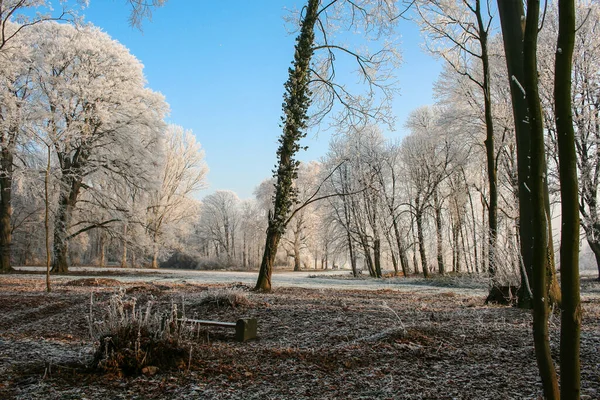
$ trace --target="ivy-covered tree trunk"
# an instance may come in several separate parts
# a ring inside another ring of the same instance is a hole
[[[533,332],[535,353],[544,391],[545,398],[549,400],[559,399],[558,381],[550,350],[548,326],[549,300],[547,295],[548,241],[548,224],[545,204],[546,174],[545,148],[541,106],[538,89],[537,44],[540,4],[540,0],[528,0],[526,22],[523,45],[524,65],[524,86],[529,114],[528,120],[531,131],[531,178],[533,241],[532,261],[533,271],[532,277],[533,295]]]
[[[313,55],[314,29],[317,19],[320,0],[308,0],[301,23],[300,31],[295,48],[293,65],[289,70],[289,78],[285,85],[282,122],[283,126],[283,132],[279,140],[278,161],[276,177],[274,207],[269,216],[266,241],[258,279],[254,290],[261,291],[271,291],[271,276],[278,245],[281,237],[285,230],[286,219],[296,199],[293,183],[297,176],[298,161],[294,157],[300,149],[299,142],[306,134],[309,107],[311,94],[309,89],[310,75],[310,63]]]
[[[574,0],[559,0],[559,30],[555,63],[555,82],[554,86],[555,112],[559,159],[559,171],[562,219],[560,256],[562,293],[561,333],[560,350],[561,380],[561,398],[565,400],[580,399],[580,337],[581,315],[579,280],[579,214],[577,161],[572,111],[571,84],[572,64],[575,36],[575,7]]]

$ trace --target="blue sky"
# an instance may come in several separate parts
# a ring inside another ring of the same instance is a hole
[[[144,65],[149,87],[164,94],[171,109],[168,121],[192,130],[204,148],[206,161],[210,169],[208,177],[209,188],[198,193],[199,198],[220,189],[234,190],[241,198],[250,198],[254,189],[262,180],[269,177],[275,163],[284,82],[293,56],[294,36],[287,33],[283,18],[288,9],[298,7],[305,2],[298,0],[281,1],[269,0],[250,1],[246,0],[216,1],[169,0],[164,7],[155,11],[151,21],[144,21],[143,33],[127,25],[129,9],[122,1],[93,0],[84,12],[87,21],[98,26],[127,47]],[[402,94],[394,101],[394,112],[397,118],[396,131],[385,133],[389,137],[402,137],[404,133],[403,124],[409,112],[418,106],[432,103],[432,86],[441,70],[441,63],[423,52],[420,47],[421,39],[417,28],[412,23],[403,21],[400,26],[403,67],[397,72]],[[316,160],[326,154],[331,133],[322,131],[316,136],[310,132],[304,144],[310,148],[299,157],[304,161]]]

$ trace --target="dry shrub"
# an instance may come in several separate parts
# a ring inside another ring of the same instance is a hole
[[[105,286],[112,287],[117,287],[122,286],[121,282],[115,279],[109,278],[82,278],[66,282],[64,285],[67,286],[72,286],[93,287]]]
[[[160,287],[151,283],[147,283],[149,284],[144,284],[130,287],[126,289],[126,294],[144,294],[159,295],[163,289]]]
[[[209,291],[200,299],[199,304],[204,305],[213,306],[219,308],[226,308],[249,307],[253,305],[252,301],[248,297],[246,293],[240,291],[228,289],[219,289],[221,290]]]
[[[175,303],[171,303],[171,309],[166,312],[161,312],[154,307],[154,302],[152,298],[143,306],[137,306],[137,298],[127,296],[122,290],[110,298],[104,314],[101,319],[95,320],[92,297],[88,319],[90,334],[97,344],[92,367],[107,372],[114,373],[118,375],[139,375],[144,367],[152,366],[161,369],[169,369],[185,366],[187,356],[191,350],[192,328],[181,322],[182,316]]]

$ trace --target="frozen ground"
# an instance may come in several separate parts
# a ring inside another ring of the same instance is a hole
[[[427,293],[425,292],[441,293],[463,289],[472,295],[484,295],[487,291],[484,283],[480,282],[443,286],[433,285],[418,278],[354,279],[345,279],[350,277],[350,272],[345,270],[323,271],[308,270],[299,272],[285,271],[275,271],[272,277],[273,287],[296,287],[318,289],[375,290],[390,289],[409,292]],[[97,277],[105,272],[109,276],[124,282],[155,282],[211,284],[240,282],[245,285],[252,286],[256,283],[257,272],[224,271],[198,271],[194,270],[110,268],[88,267],[71,267],[70,271],[76,274],[78,278]],[[51,279],[55,282],[61,282],[72,280],[74,276],[52,275]],[[16,267],[16,269],[24,272],[43,271],[43,267]],[[44,275],[26,273],[22,277],[45,279]]]

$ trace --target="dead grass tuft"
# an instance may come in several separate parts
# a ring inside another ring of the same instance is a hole
[[[118,287],[123,286],[121,282],[115,279],[109,278],[82,278],[66,282],[64,285],[67,286],[96,287],[102,286],[105,287]]]
[[[218,308],[227,308],[250,307],[255,304],[249,299],[247,294],[244,292],[228,289],[219,289],[221,290],[209,291],[198,301],[200,305],[210,306]]]

